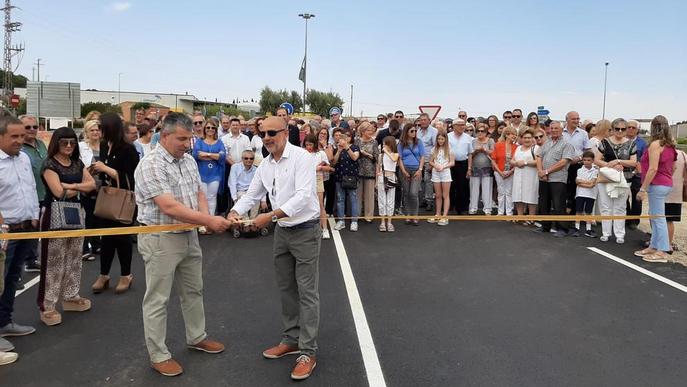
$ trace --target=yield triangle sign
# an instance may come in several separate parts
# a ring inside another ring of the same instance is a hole
[[[436,118],[442,107],[443,106],[437,105],[420,105],[419,108],[420,112],[428,114],[430,118],[430,121],[432,121]]]

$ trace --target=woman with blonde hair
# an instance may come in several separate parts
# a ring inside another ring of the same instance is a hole
[[[594,130],[594,134],[589,140],[591,144],[592,149],[598,148],[602,141],[609,136],[609,132],[612,126],[610,120],[602,119],[596,123]]]
[[[497,204],[498,206],[497,215],[513,215],[513,199],[512,201],[513,175],[515,170],[513,160],[517,146],[517,139],[518,137],[516,129],[511,127],[506,127],[503,131],[499,142],[495,144],[493,152],[491,154],[491,162],[497,187]]]
[[[357,159],[359,171],[358,187],[357,192],[358,208],[362,210],[364,205],[363,216],[366,222],[370,223],[373,221],[375,204],[375,187],[376,169],[375,164],[379,155],[379,146],[375,138],[376,128],[366,120],[360,124],[358,128],[361,135],[355,139],[354,143],[357,145],[360,151],[360,157]]]
[[[434,186],[435,200],[435,217],[427,220],[431,223],[435,222],[440,226],[448,225],[448,213],[450,206],[450,198],[449,194],[452,181],[450,170],[455,164],[455,158],[453,153],[451,152],[446,132],[442,130],[437,133],[436,140],[436,144],[432,151],[429,163],[432,168],[431,175],[431,180]]]
[[[673,183],[672,176],[674,163],[677,155],[669,124],[664,116],[658,115],[651,121],[650,132],[650,144],[647,150],[642,154],[641,162],[642,184],[637,195],[637,200],[649,200],[649,215],[656,215],[650,221],[652,232],[650,244],[648,248],[633,253],[648,262],[667,263],[667,252],[671,251],[667,224],[665,217],[665,199],[672,189]]]

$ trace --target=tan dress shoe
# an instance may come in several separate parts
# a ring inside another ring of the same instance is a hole
[[[287,355],[295,354],[299,354],[300,352],[298,347],[280,343],[276,346],[268,349],[263,352],[263,357],[270,359],[275,359],[280,358]]]
[[[183,373],[183,369],[180,364],[173,359],[169,359],[162,362],[156,363],[151,364],[152,368],[162,375],[171,377],[179,375]]]
[[[225,349],[225,346],[219,342],[207,339],[205,339],[200,342],[193,345],[188,345],[189,348],[201,351],[212,354],[222,353]]]
[[[64,300],[62,303],[63,309],[66,313],[68,311],[77,312],[82,312],[91,309],[91,304],[90,300],[80,297],[68,300]]]
[[[109,284],[110,278],[109,276],[99,275],[95,282],[93,283],[92,288],[93,293],[98,294],[109,288]]]

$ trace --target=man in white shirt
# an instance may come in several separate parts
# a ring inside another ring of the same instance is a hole
[[[566,204],[569,214],[574,215],[576,211],[575,199],[577,171],[582,167],[582,154],[591,149],[591,145],[588,134],[585,130],[579,127],[580,121],[579,113],[575,111],[571,111],[566,114],[566,125],[563,131],[562,137],[574,147],[574,157],[571,159],[568,171],[567,190]]]
[[[243,151],[247,149],[251,149],[251,142],[247,135],[240,132],[240,119],[234,117],[229,119],[229,132],[221,138],[226,150],[226,156],[225,181],[228,181],[229,176],[234,165],[238,163],[238,167],[241,167],[241,156]],[[223,213],[229,208],[230,208],[232,203],[229,197],[225,194],[219,198],[218,203],[217,210]]]
[[[317,340],[319,325],[320,306],[318,285],[319,281],[318,269],[322,231],[319,225],[320,208],[316,190],[316,175],[311,156],[303,149],[289,143],[287,124],[281,117],[269,117],[263,121],[259,134],[270,154],[259,166],[248,190],[238,201],[227,216],[235,223],[268,193],[274,210],[269,213],[259,215],[253,220],[256,228],[263,228],[271,222],[276,223],[273,248],[277,281],[281,295],[283,332],[281,341],[278,345],[263,352],[264,358],[273,359],[300,353],[291,375],[292,379],[299,380],[309,377],[316,365]]]
[[[22,232],[37,231],[39,215],[39,205],[35,181],[29,156],[21,150],[24,142],[25,132],[24,124],[15,117],[5,116],[0,118],[0,218],[3,222],[2,229],[9,232]],[[0,337],[11,336],[22,336],[34,333],[36,328],[28,326],[23,326],[13,322],[12,316],[16,291],[16,283],[20,276],[25,257],[29,254],[31,247],[31,240],[12,240],[7,243],[6,250],[6,260],[4,278],[4,289],[0,298]],[[14,347],[6,340],[0,338],[0,352],[11,351]]]
[[[451,203],[458,214],[468,214],[470,193],[469,180],[467,177],[468,167],[468,156],[472,151],[472,143],[473,139],[469,134],[465,133],[466,125],[466,121],[460,118],[453,121],[453,130],[452,134],[448,136],[450,149],[455,158],[455,165],[451,168],[452,184],[451,182],[450,197]]]

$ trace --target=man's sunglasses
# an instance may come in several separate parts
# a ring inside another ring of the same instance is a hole
[[[511,116],[504,116],[504,119],[510,119],[513,117]]]
[[[193,124],[196,125],[202,125],[203,123],[203,121],[194,121]]]
[[[25,128],[25,130],[38,130],[39,126],[37,125],[26,125]]]
[[[523,116],[521,115],[513,115],[512,118],[520,118]]]
[[[260,131],[259,130],[258,135],[262,138],[266,137],[266,135],[270,137],[274,137],[279,133],[284,131],[287,129],[281,129],[279,130],[272,130]]]
[[[243,160],[254,160],[254,157],[244,157]]]
[[[404,118],[404,116],[403,116],[398,115],[393,118],[400,119]]]
[[[540,136],[534,136],[535,139],[541,139],[545,136],[542,135],[538,135]]]
[[[464,118],[468,116],[465,115],[458,115],[459,118]]]

